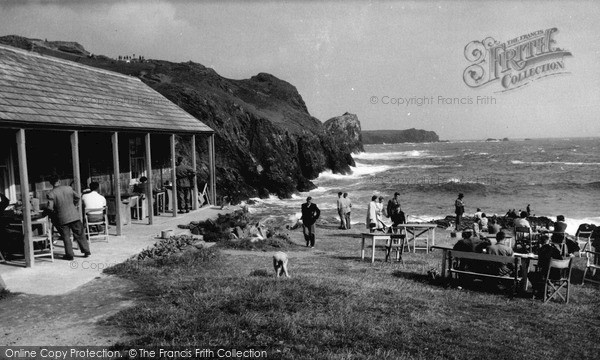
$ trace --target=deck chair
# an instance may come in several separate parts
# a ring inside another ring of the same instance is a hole
[[[587,256],[587,262],[586,267],[584,271],[582,283],[582,286],[586,280],[593,283],[600,284],[600,279],[595,278],[596,270],[600,269],[600,252],[587,250],[586,252]],[[591,273],[591,277],[586,278],[589,272]]]
[[[520,250],[516,252],[531,252],[533,248],[533,238],[531,228],[527,227],[521,227],[517,226],[514,230],[515,244],[514,243],[515,251]]]
[[[91,209],[86,209],[84,218],[85,226],[84,230],[87,238],[90,242],[96,239],[102,239],[107,242],[109,241],[108,226],[107,208],[106,207]],[[95,220],[91,213],[102,211],[102,220]]]
[[[589,231],[579,231],[576,236],[576,241],[580,248],[579,255],[580,258],[583,253],[587,254],[587,250],[591,250],[592,248],[592,243],[591,245],[593,229]]]
[[[570,277],[572,268],[573,258],[563,260],[551,259],[547,272],[543,274],[544,288],[544,303],[548,302],[550,299],[559,297],[568,304],[569,299],[569,293],[571,285]],[[565,297],[561,292],[564,289],[566,293]],[[554,275],[558,273],[558,277]],[[555,271],[551,270],[555,269]]]

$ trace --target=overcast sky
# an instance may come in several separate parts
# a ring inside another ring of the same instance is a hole
[[[600,2],[589,1],[483,2],[450,1],[322,2],[313,1],[279,2],[106,1],[47,1],[0,1],[0,35],[14,34],[43,39],[77,41],[92,53],[113,56],[131,54],[179,62],[191,60],[213,68],[223,76],[236,79],[248,78],[260,72],[268,72],[296,86],[306,103],[311,114],[323,121],[346,112],[357,114],[364,129],[395,129],[418,128],[436,131],[442,139],[457,139],[600,136]],[[570,51],[573,56],[564,58],[564,74],[545,77],[516,90],[505,92],[498,81],[479,88],[469,88],[463,80],[463,72],[470,64],[463,55],[468,42],[491,37],[502,43],[522,35],[557,27],[554,46]],[[423,105],[392,105],[392,98],[434,98]],[[439,104],[441,98],[471,99],[472,104]],[[476,104],[478,97],[492,96],[496,104]]]

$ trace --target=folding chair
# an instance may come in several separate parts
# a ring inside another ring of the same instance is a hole
[[[579,231],[576,235],[576,241],[579,246],[580,250],[579,253],[579,257],[581,257],[582,253],[587,253],[587,250],[591,250],[592,248],[592,243],[591,245],[593,229],[589,231]]]
[[[551,298],[559,297],[568,304],[569,299],[569,293],[571,284],[570,280],[573,260],[573,258],[563,260],[551,259],[548,270],[544,275],[544,303],[548,302]],[[560,292],[564,288],[566,291],[566,297]]]
[[[600,279],[594,278],[597,269],[600,269],[600,252],[593,251],[587,250],[587,262],[586,267],[584,271],[582,283],[582,286],[586,279],[587,280],[593,283],[600,284]],[[591,278],[585,278],[589,270],[591,273]]]
[[[89,242],[93,239],[103,239],[107,242],[109,241],[108,226],[107,208],[106,207],[85,210],[85,233]],[[102,220],[94,220],[94,214],[98,212],[102,212],[101,216]]]

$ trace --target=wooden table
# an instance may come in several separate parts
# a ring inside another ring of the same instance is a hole
[[[372,246],[372,251],[371,262],[374,263],[375,255],[376,242],[380,240],[384,240],[387,244],[388,241],[391,241],[391,234],[383,233],[362,233],[361,257],[361,261],[364,260],[365,252],[365,240],[366,238],[370,238],[372,243],[371,248]]]
[[[400,224],[395,227],[397,229],[404,229],[407,233],[407,243],[411,241],[413,242],[413,252],[416,252],[417,249],[424,250],[428,253],[429,251],[429,242],[431,238],[431,245],[435,247],[435,229],[437,226],[437,224],[422,223],[408,223],[406,224]],[[417,247],[417,240],[426,240],[426,247]],[[412,237],[408,237],[408,234],[412,235]],[[421,236],[425,233],[425,237]],[[410,245],[409,248],[410,251]]]

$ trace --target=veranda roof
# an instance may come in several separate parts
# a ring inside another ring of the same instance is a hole
[[[7,127],[57,128],[136,131],[186,133],[213,133],[212,129],[183,110],[137,78],[87,66],[6,46],[0,44],[0,126]]]

